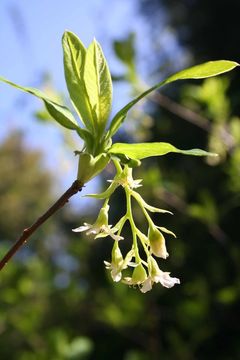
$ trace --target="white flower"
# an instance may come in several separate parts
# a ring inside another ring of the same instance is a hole
[[[156,260],[151,257],[148,262],[149,264],[150,271],[148,272],[150,273],[148,277],[143,283],[141,288],[140,289],[141,292],[145,293],[151,290],[154,283],[161,283],[163,287],[169,288],[173,287],[176,284],[180,284],[180,280],[178,278],[174,278],[170,277],[170,272],[164,272],[160,270],[157,264]]]
[[[116,227],[112,228],[112,225],[108,225],[108,216],[109,206],[106,204],[100,211],[97,219],[94,224],[92,224],[84,223],[84,225],[72,230],[72,231],[77,232],[81,232],[86,231],[86,235],[90,235],[91,234],[95,235],[95,239],[97,238],[109,236],[113,238],[114,240],[118,241],[124,238],[119,235],[114,234],[119,230]]]
[[[112,225],[102,225],[99,232],[98,233],[95,237],[96,238],[94,239],[108,236],[112,237],[113,240],[118,241],[124,239],[122,236],[114,234],[119,230],[116,227],[112,228]]]
[[[114,282],[119,282],[121,280],[122,276],[122,275],[121,271],[123,270],[121,264],[110,263],[106,261],[104,261],[104,262],[106,269],[110,270],[111,271],[111,275]]]
[[[147,278],[147,274],[145,269],[141,263],[139,264],[137,264],[137,265],[133,271],[132,277],[125,277],[122,282],[128,285],[136,285],[141,286]]]
[[[170,277],[170,272],[164,272],[160,270],[160,273],[154,277],[154,280],[156,283],[160,282],[164,287],[169,288],[173,287],[176,284],[180,284],[180,280],[177,278]]]
[[[92,225],[93,224],[84,223],[84,225],[74,229],[71,230],[74,232],[82,232],[86,231],[86,235],[94,234],[95,235],[99,233],[101,229],[101,226],[98,226],[96,223]]]
[[[118,186],[120,185],[123,187],[130,187],[131,189],[140,187],[143,185],[139,184],[142,182],[142,179],[138,179],[134,180],[132,176],[132,168],[125,167],[123,171],[120,175],[118,173],[113,180],[108,180],[108,182],[113,183],[114,183]]]
[[[117,241],[113,246],[112,255],[112,262],[110,263],[106,261],[104,261],[104,262],[106,269],[110,270],[111,271],[111,275],[114,282],[118,282],[121,280],[122,276],[122,270],[127,269],[128,265],[132,265],[131,260],[133,256],[133,250],[129,251],[124,260],[118,245]]]
[[[151,290],[152,288],[153,281],[152,280],[150,276],[143,282],[141,289],[140,287],[140,291],[143,293],[145,293]]]
[[[110,236],[111,237],[116,241],[122,240],[123,238],[122,236],[114,234],[119,230],[116,228],[112,228],[111,229],[112,225],[104,225],[104,224],[100,226],[97,224],[96,223],[92,225],[93,224],[84,223],[84,225],[72,230],[72,231],[77,232],[82,232],[86,231],[86,235],[90,235],[91,234],[95,235],[94,239],[98,238]]]

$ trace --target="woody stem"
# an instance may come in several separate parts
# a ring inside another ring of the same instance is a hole
[[[56,212],[66,204],[70,198],[78,192],[82,190],[83,184],[78,181],[80,180],[75,180],[65,193],[41,216],[29,227],[24,229],[20,237],[19,238],[9,250],[0,262],[0,271],[15,254],[20,248],[23,244],[25,244],[31,235]]]

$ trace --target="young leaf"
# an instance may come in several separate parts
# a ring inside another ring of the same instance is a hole
[[[72,32],[66,31],[63,36],[62,41],[64,60],[64,69],[66,82],[70,97],[76,110],[85,126],[91,131],[93,128],[93,119],[90,105],[88,96],[84,82],[83,77],[83,70],[86,54],[86,50],[84,46],[78,37],[74,34]]]
[[[75,119],[71,113],[68,108],[55,102],[51,100],[43,93],[37,89],[29,87],[23,87],[12,82],[2,77],[0,77],[0,81],[2,81],[10,85],[23,91],[31,94],[37,97],[43,101],[49,113],[58,123],[67,128],[73,130],[77,130],[79,127]]]
[[[168,143],[160,142],[153,143],[141,143],[133,144],[121,143],[117,143],[113,144],[111,148],[108,151],[108,153],[116,155],[123,154],[132,159],[138,159],[138,160],[154,156],[161,156],[171,152],[185,154],[185,155],[204,156],[217,156],[217,154],[207,152],[201,149],[181,150],[172,145]]]
[[[112,85],[111,76],[108,67],[107,63],[104,56],[101,48],[99,44],[94,40],[87,49],[86,58],[84,69],[84,79],[86,86],[87,93],[91,104],[92,112],[96,122],[94,125],[99,130],[100,135],[105,128],[111,109],[112,99]]]
[[[162,209],[154,207],[145,202],[141,195],[135,191],[132,191],[131,194],[137,201],[137,202],[149,211],[151,212],[166,213],[173,215],[173,213],[167,210]]]
[[[84,196],[89,197],[90,197],[98,199],[104,199],[109,198],[119,185],[120,184],[118,184],[114,182],[112,182],[108,188],[103,192],[98,194],[88,194]]]
[[[125,118],[129,110],[139,101],[153,91],[165,85],[174,81],[188,79],[201,79],[210,77],[218,75],[229,71],[240,65],[237,63],[232,61],[222,60],[217,61],[212,61],[201,64],[181,71],[177,73],[172,75],[166,79],[160,82],[147,90],[130,102],[117,113],[113,119],[110,125],[107,137],[112,137],[116,132],[121,125]]]

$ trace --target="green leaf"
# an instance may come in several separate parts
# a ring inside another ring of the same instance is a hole
[[[140,194],[135,191],[132,191],[131,194],[136,200],[140,205],[141,207],[141,205],[149,211],[152,212],[163,213],[167,213],[173,215],[173,213],[167,210],[162,209],[154,207],[145,202],[145,201]]]
[[[87,93],[89,98],[95,122],[94,127],[98,129],[98,133],[102,134],[104,130],[111,110],[112,98],[112,83],[111,76],[109,71],[108,66],[101,48],[99,44],[94,40],[87,49],[86,58],[84,69],[84,79],[86,86]]]
[[[70,97],[76,110],[82,121],[89,130],[93,130],[93,119],[92,112],[90,104],[83,77],[83,72],[84,64],[86,56],[86,50],[84,46],[78,37],[72,32],[66,31],[63,36],[62,41],[64,60],[64,69],[66,82]]]
[[[164,227],[161,227],[157,226],[157,227],[160,231],[168,234],[174,236],[172,237],[176,238],[176,234],[173,232]]]
[[[201,149],[181,150],[172,145],[168,143],[160,142],[156,142],[152,143],[141,143],[133,144],[121,143],[117,143],[113,144],[111,148],[108,151],[108,153],[116,155],[123,154],[132,159],[138,159],[138,160],[154,156],[161,156],[171,152],[185,154],[185,155],[204,156],[217,156],[217,154],[207,152]]]
[[[128,66],[134,68],[135,66],[135,51],[134,47],[135,35],[134,33],[130,33],[127,38],[121,41],[114,41],[113,44],[114,50],[119,59]]]
[[[109,198],[119,185],[119,184],[115,183],[117,182],[112,182],[108,188],[103,192],[98,194],[88,194],[84,196],[86,197],[90,197],[98,199],[104,199]]]
[[[177,73],[172,75],[166,79],[158,83],[141,94],[130,102],[117,113],[113,119],[110,125],[107,137],[112,137],[116,132],[121,125],[125,118],[129,110],[138,102],[143,98],[153,91],[165,85],[174,81],[188,79],[201,79],[210,77],[218,75],[229,71],[233,69],[240,64],[232,61],[222,60],[217,61],[212,61],[201,64],[181,71]]]
[[[64,127],[69,128],[67,129],[75,130],[79,129],[78,123],[76,121],[72,114],[67,107],[66,107],[62,105],[58,104],[50,99],[43,93],[39,90],[34,88],[28,87],[23,87],[12,82],[2,77],[0,77],[0,81],[2,81],[14,87],[23,91],[31,94],[37,97],[43,101],[50,115],[60,124]]]

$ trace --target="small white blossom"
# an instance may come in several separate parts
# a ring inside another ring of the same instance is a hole
[[[142,264],[137,264],[133,272],[132,277],[125,277],[122,282],[126,284],[131,286],[132,285],[136,285],[141,286],[141,285],[147,278],[147,274],[145,269]]]
[[[120,185],[123,187],[128,187],[132,189],[137,188],[143,186],[140,184],[142,181],[142,179],[138,179],[134,180],[132,176],[132,169],[127,167],[126,167],[120,175],[114,176],[116,177],[112,180],[108,180],[108,182],[115,184],[118,186]]]
[[[100,226],[97,224],[96,223],[92,225],[87,223],[84,223],[84,225],[72,230],[72,231],[77,232],[82,232],[86,231],[86,235],[90,235],[91,234],[95,235],[95,239],[97,238],[110,236],[114,240],[118,241],[123,239],[123,237],[114,233],[118,231],[118,229],[114,228],[110,228],[113,226],[111,225],[102,225]]]
[[[99,232],[98,233],[95,237],[96,238],[104,237],[108,236],[112,237],[113,240],[118,241],[124,239],[122,236],[115,234],[118,230],[116,227],[112,228],[112,225],[102,225]]]
[[[74,232],[82,232],[86,231],[86,235],[94,234],[95,235],[99,233],[101,229],[101,226],[97,225],[96,223],[92,225],[93,224],[84,223],[84,225],[74,229],[71,230]]]
[[[152,288],[153,281],[152,280],[150,276],[143,282],[141,289],[140,287],[140,291],[143,293],[145,293],[151,290]]]
[[[160,270],[158,266],[156,261],[152,257],[149,259],[149,263],[150,273],[147,279],[142,283],[142,287],[140,289],[141,292],[145,293],[151,290],[154,283],[161,283],[163,287],[169,288],[173,287],[176,284],[180,284],[180,280],[178,278],[174,278],[170,277],[170,272],[164,272]]]
[[[112,228],[112,225],[108,225],[108,216],[109,206],[106,204],[100,211],[97,219],[94,224],[93,224],[84,223],[84,225],[72,230],[75,232],[81,232],[86,231],[86,235],[90,235],[91,234],[95,235],[94,239],[101,237],[111,236],[114,240],[118,241],[124,238],[119,235],[114,234],[119,230],[116,227]]]
[[[118,282],[120,281],[122,277],[122,273],[121,272],[123,269],[121,265],[122,264],[118,264],[110,263],[106,261],[104,261],[104,262],[106,269],[110,270],[111,272],[111,276],[114,282]]]
[[[135,264],[131,263],[131,260],[133,256],[133,251],[129,251],[124,260],[123,257],[119,248],[115,242],[112,252],[112,262],[110,263],[106,261],[104,261],[104,262],[106,269],[110,270],[111,272],[111,276],[114,282],[118,282],[121,280],[122,276],[122,270],[126,269],[129,265],[131,266],[135,266]]]
[[[170,272],[164,272],[160,270],[160,273],[154,277],[154,281],[157,283],[160,282],[164,287],[169,288],[173,287],[176,284],[180,284],[180,280],[179,279],[174,277],[170,277]]]

